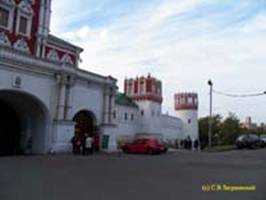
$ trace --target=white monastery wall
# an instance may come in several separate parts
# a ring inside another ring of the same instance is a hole
[[[166,140],[173,140],[180,139],[182,135],[182,123],[181,119],[178,118],[173,116],[166,115],[162,115],[161,118],[161,129],[163,137]]]
[[[71,106],[72,104],[70,119],[73,119],[76,113],[82,110],[86,110],[90,111],[95,115],[97,124],[98,125],[102,123],[103,113],[103,106],[104,102],[103,98],[103,87],[100,85],[95,84],[91,83],[89,85],[87,81],[81,82],[76,83],[71,92]]]

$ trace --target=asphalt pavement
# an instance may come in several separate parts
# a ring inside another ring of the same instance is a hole
[[[266,149],[260,149],[258,150],[238,150],[223,152],[200,152],[178,151],[173,152],[163,155],[135,155],[101,154],[86,156],[61,155],[45,156],[0,157],[0,200],[94,200],[172,200],[221,200],[266,200]],[[237,186],[239,188],[253,186],[254,191],[231,191],[225,190],[227,186],[230,188]]]

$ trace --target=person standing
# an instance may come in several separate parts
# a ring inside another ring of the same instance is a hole
[[[81,145],[82,151],[82,155],[86,155],[86,134],[82,134],[80,138]]]
[[[72,145],[73,149],[72,150],[73,154],[79,154],[80,152],[80,141],[78,136],[76,135],[74,135],[71,140]]]
[[[184,148],[187,149],[188,149],[188,141],[187,137],[184,141]]]
[[[199,143],[197,139],[194,141],[194,149],[197,150],[198,150]]]
[[[93,138],[89,136],[86,138],[86,149],[89,154],[92,154],[93,152]]]
[[[188,149],[191,150],[192,150],[192,141],[189,135],[188,140]]]
[[[100,146],[99,142],[100,144],[100,138],[99,133],[96,133],[93,137],[93,152],[99,152],[100,147],[98,146]]]
[[[184,141],[183,138],[180,142],[180,148],[184,148]]]

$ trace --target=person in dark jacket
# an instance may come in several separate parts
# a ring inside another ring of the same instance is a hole
[[[184,140],[181,140],[180,143],[180,148],[184,148]]]
[[[187,149],[188,149],[188,141],[187,137],[184,141],[184,148]]]
[[[87,135],[86,134],[82,134],[80,138],[81,145],[82,155],[86,155],[87,154],[86,145],[86,137]]]
[[[73,154],[79,154],[80,152],[80,141],[78,136],[76,135],[74,135],[71,140],[72,146],[72,150]]]
[[[190,137],[191,136],[188,136],[187,141],[188,150],[189,149],[193,148],[192,147],[192,141]]]
[[[199,143],[197,139],[194,141],[194,149],[197,150],[198,150]]]

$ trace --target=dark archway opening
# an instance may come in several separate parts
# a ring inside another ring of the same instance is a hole
[[[22,150],[20,146],[20,137],[21,123],[19,118],[16,112],[15,111],[10,105],[3,101],[0,101],[0,108],[1,112],[0,119],[0,156],[17,155],[22,154]]]
[[[80,111],[74,116],[73,121],[75,121],[76,122],[75,127],[75,137],[80,139],[81,141],[85,138],[88,137],[92,137],[93,139],[93,147],[94,151],[98,152],[100,149],[100,130],[97,126],[96,118],[94,114],[92,112],[84,110]]]
[[[95,135],[96,121],[94,114],[88,111],[80,111],[74,116],[73,121],[75,121],[76,122],[75,127],[75,134],[80,137],[85,137],[83,136],[87,135],[91,137],[92,137]]]
[[[0,152],[0,156],[19,155],[24,154],[42,154],[46,152],[48,148],[46,146],[48,139],[49,134],[48,129],[49,128],[47,123],[49,119],[48,111],[43,103],[38,99],[30,94],[24,92],[12,90],[0,90]]]

